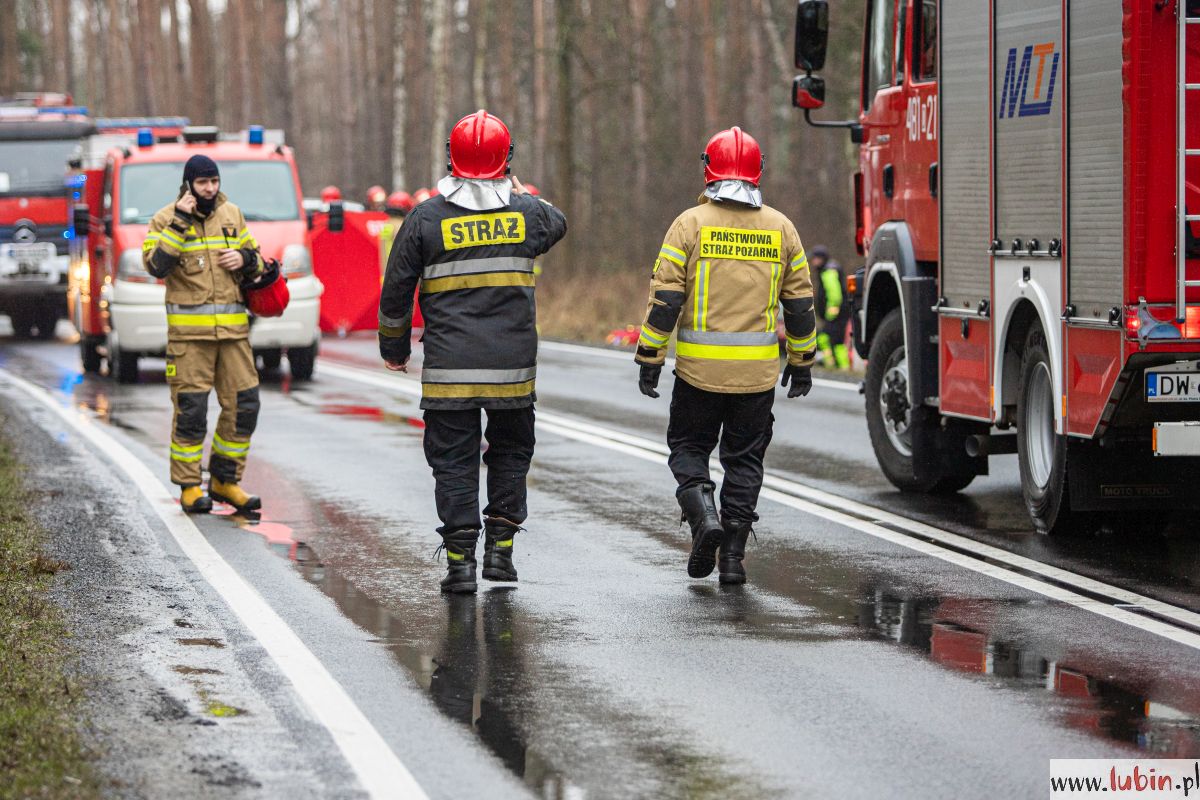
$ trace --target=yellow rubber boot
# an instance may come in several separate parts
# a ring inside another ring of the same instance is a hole
[[[212,503],[211,499],[205,496],[200,486],[187,486],[182,488],[180,503],[184,511],[190,514],[200,514],[209,513],[212,508]]]
[[[259,497],[247,494],[237,483],[225,483],[214,477],[210,479],[209,495],[213,501],[224,503],[234,507],[237,511],[242,513],[255,512],[261,509],[261,501]]]

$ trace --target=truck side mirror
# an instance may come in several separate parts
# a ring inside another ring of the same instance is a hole
[[[73,221],[74,234],[76,238],[85,238],[89,237],[91,232],[90,218],[90,208],[85,204],[76,204],[73,210]]]
[[[111,238],[113,235],[113,219],[112,215],[106,215],[103,220],[103,223],[105,236]]]
[[[344,207],[342,201],[334,201],[329,204],[327,228],[330,232],[339,233],[343,231],[345,226]]]
[[[825,103],[825,82],[822,78],[810,75],[796,76],[793,82],[792,93],[792,103],[794,107],[802,109],[818,109],[823,107]]]
[[[795,67],[806,72],[819,71],[824,67],[828,36],[828,0],[801,0],[798,4],[795,32]]]

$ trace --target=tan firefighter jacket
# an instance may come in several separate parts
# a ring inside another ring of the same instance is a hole
[[[219,192],[213,212],[204,218],[198,214],[186,215],[176,210],[174,202],[159,210],[151,220],[148,234],[143,244],[143,264],[150,274],[165,281],[168,336],[169,340],[219,340],[248,338],[249,320],[241,283],[261,272],[263,266],[256,241],[248,230],[241,210]],[[229,271],[217,265],[219,250],[226,248],[240,250],[247,266],[240,270]]]
[[[668,341],[678,322],[676,374],[697,389],[726,393],[751,393],[772,389],[779,372],[778,312],[782,304],[787,335],[786,351],[789,363],[806,367],[813,362],[816,342],[813,294],[807,258],[795,227],[783,214],[767,205],[757,209],[735,202],[712,203],[702,196],[700,204],[680,215],[670,227],[654,266],[649,305],[639,338],[636,361],[656,366],[664,363]]]

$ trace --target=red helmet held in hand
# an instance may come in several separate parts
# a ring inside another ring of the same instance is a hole
[[[753,137],[736,127],[718,133],[709,140],[703,155],[705,184],[723,180],[741,180],[757,186],[762,174],[764,161],[759,144]]]
[[[342,194],[339,188],[332,185],[328,185],[321,190],[320,195],[320,199],[322,202],[327,204],[336,201],[342,200]]]
[[[276,260],[268,258],[263,272],[256,280],[243,286],[247,306],[252,314],[258,317],[278,317],[283,314],[290,300],[290,294],[286,280],[281,273],[281,264]]]
[[[410,212],[414,206],[414,201],[411,195],[404,191],[396,191],[387,196],[385,207],[388,213],[404,215]]]
[[[461,178],[489,180],[503,178],[507,173],[512,154],[511,136],[507,127],[500,119],[481,110],[460,120],[453,127],[447,143],[450,173]]]

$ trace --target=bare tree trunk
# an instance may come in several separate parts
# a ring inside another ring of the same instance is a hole
[[[52,70],[47,82],[47,87],[73,94],[73,72],[72,63],[73,49],[71,45],[69,0],[53,0],[50,4],[50,35],[46,44],[50,52],[50,63]]]
[[[701,71],[702,81],[701,92],[703,105],[705,137],[715,134],[718,123],[717,95],[718,83],[716,73],[716,38],[712,17],[711,0],[700,0],[699,7],[702,25],[702,54]]]
[[[429,151],[424,140],[428,130],[425,125],[430,113],[430,91],[428,75],[428,34],[425,18],[426,0],[408,0],[407,14],[404,23],[404,73],[411,78],[411,91],[401,88],[405,95],[403,144],[405,148],[404,164],[407,178],[412,181],[423,182],[429,171],[427,160]],[[415,191],[418,187],[414,182],[409,191]]]
[[[180,105],[184,99],[184,90],[187,76],[178,7],[178,0],[166,0],[169,16],[170,28],[167,49],[172,76],[171,89],[168,105],[164,110],[177,114],[181,109]]]
[[[430,131],[430,186],[434,185],[444,172],[445,154],[444,143],[448,134],[449,121],[448,68],[448,54],[447,41],[450,35],[451,19],[451,8],[449,0],[433,0],[433,28],[430,52],[433,68],[433,112]]]
[[[516,19],[514,5],[510,0],[504,0],[500,6],[499,12],[491,15],[490,23],[499,34],[495,38],[499,40],[499,65],[493,88],[493,103],[498,109],[497,113],[517,129],[525,129],[527,125],[526,118],[516,99],[516,83],[515,44],[519,29]],[[527,140],[523,144],[525,152],[522,156],[528,160],[528,148],[531,143]]]
[[[487,57],[489,13],[490,5],[488,0],[476,0],[473,4],[473,12],[470,16],[471,23],[474,27],[474,44],[472,77],[473,107],[477,109],[487,108],[488,102],[485,80],[485,73]]]
[[[546,62],[549,57],[546,39],[545,7],[548,0],[533,0],[533,37],[534,41],[533,66],[534,141],[533,163],[537,174],[544,180],[547,173],[547,137],[549,121],[549,92],[547,78]]]
[[[574,91],[573,69],[574,47],[573,26],[575,22],[573,0],[556,0],[556,14],[557,42],[556,53],[557,75],[556,119],[557,125],[556,135],[557,165],[555,179],[556,199],[566,214],[569,218],[576,207],[574,196],[576,185],[574,154]],[[572,248],[568,238],[563,249],[563,256],[567,265],[572,263]]]
[[[290,134],[292,127],[292,90],[287,60],[287,34],[288,0],[263,0],[262,38],[261,45],[265,99],[263,108],[257,110],[260,118],[266,126],[282,128]]]
[[[632,47],[635,75],[632,85],[632,116],[635,208],[638,209],[637,218],[642,218],[641,209],[648,194],[649,181],[648,168],[648,145],[649,141],[645,82],[647,78],[646,51],[646,20],[648,9],[648,0],[629,0],[629,9],[633,40]]]
[[[392,9],[390,24],[385,28],[390,35],[384,46],[394,47],[392,58],[392,114],[389,121],[391,141],[391,190],[404,190],[405,184],[406,159],[405,154],[408,98],[405,83],[405,64],[407,53],[404,45],[406,38],[402,34],[400,21],[406,18],[407,0],[382,0],[389,4]],[[418,5],[421,0],[413,0]]]
[[[20,47],[17,26],[12,18],[16,16],[15,2],[12,2],[9,13],[10,17],[7,24],[0,25],[0,94],[10,95],[16,92],[19,88],[21,76],[20,61]]]
[[[217,124],[216,76],[218,67],[215,56],[212,19],[207,0],[188,0],[190,13],[189,34],[190,61],[188,71],[190,91],[189,116],[194,124]]]

